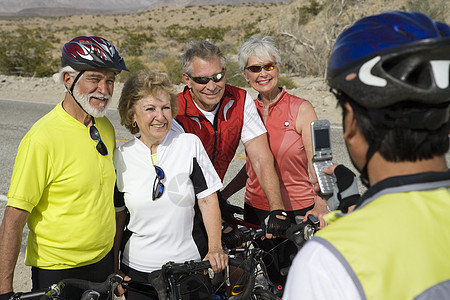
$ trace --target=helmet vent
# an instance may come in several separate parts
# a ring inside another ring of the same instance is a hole
[[[409,38],[414,41],[417,40],[417,37],[406,31],[400,28],[396,25],[395,24],[394,29],[395,31]]]
[[[386,72],[388,74],[394,78],[413,86],[423,89],[427,89],[432,85],[431,70],[430,64],[428,62],[424,62],[422,58],[417,56],[411,56],[406,55],[404,56],[399,56],[386,60],[383,64],[383,68]]]

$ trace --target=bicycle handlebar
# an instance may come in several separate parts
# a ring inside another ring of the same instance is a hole
[[[148,277],[148,282],[124,281],[122,284],[124,287],[142,294],[157,295],[159,299],[169,299],[169,288],[173,291],[176,291],[176,279],[178,275],[184,275],[202,271],[211,267],[209,261],[203,261],[199,262],[193,261],[188,261],[184,263],[179,263],[169,262],[162,266],[162,268],[151,273]],[[232,296],[228,299],[233,300],[239,300],[250,299],[255,285],[255,278],[254,274],[257,263],[265,252],[257,247],[253,248],[246,247],[241,250],[245,253],[244,257],[229,255],[229,265],[244,269],[244,276],[245,288],[241,294]],[[319,220],[313,215],[308,215],[307,221],[299,224],[292,224],[286,233],[286,238],[292,241],[300,248],[319,228]],[[245,228],[243,230],[245,236],[245,240],[251,242],[264,235],[263,229]],[[232,251],[241,252],[239,248]],[[179,299],[174,296],[170,299]]]
[[[302,222],[298,224],[292,224],[286,231],[284,237],[291,241],[300,249],[307,240],[311,239],[314,234],[319,228],[320,222],[316,216],[309,214],[306,222]],[[242,229],[244,233],[244,240],[247,242],[253,241],[264,235],[264,231],[256,225],[251,224],[251,227],[246,226],[247,224],[242,225],[246,228]]]
[[[65,287],[68,286],[78,288],[85,291],[80,299],[83,300],[92,299],[92,295],[96,294],[97,298],[102,294],[112,293],[115,289],[123,280],[121,276],[116,274],[112,274],[103,282],[93,282],[85,280],[77,279],[64,279],[59,282],[44,290],[28,292],[24,293],[15,293],[10,299],[14,300],[23,299],[42,299],[40,300],[54,299],[58,298],[62,293]]]
[[[203,271],[211,267],[210,261],[188,261],[183,263],[179,263],[169,262],[163,265],[161,269],[151,272],[148,278],[148,282],[140,282],[131,280],[122,282],[122,287],[144,294],[153,295],[157,294],[159,299],[169,299],[168,288],[171,287],[174,291],[175,279],[179,275],[184,275]],[[247,274],[252,274],[254,267],[253,260],[245,259],[241,257],[236,257],[233,255],[229,255],[229,265],[241,268]],[[247,296],[241,298],[237,297],[232,299],[248,299]]]
[[[287,229],[285,234],[286,238],[293,242],[299,250],[303,246],[305,242],[311,239],[315,232],[317,232],[319,229],[320,222],[316,216],[309,214],[306,221],[299,224],[293,224]]]

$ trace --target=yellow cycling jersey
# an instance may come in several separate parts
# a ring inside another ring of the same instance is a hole
[[[20,143],[12,176],[7,205],[30,212],[28,220],[29,231],[25,264],[46,269],[63,269],[84,266],[100,261],[112,248],[115,231],[115,215],[113,201],[115,174],[112,157],[115,146],[115,134],[111,123],[105,118],[98,118],[95,125],[99,130],[102,140],[106,145],[109,152],[105,157],[96,150],[97,141],[91,139],[88,128],[69,115],[62,107],[61,102],[33,126]]]

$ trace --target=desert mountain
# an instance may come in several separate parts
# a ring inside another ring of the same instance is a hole
[[[164,1],[158,0],[105,0],[101,1],[89,0],[80,0],[76,1],[68,0],[4,0],[0,2],[0,16],[32,17],[41,16],[59,16],[78,15],[83,14],[87,15],[127,13],[152,9],[163,7],[178,7],[198,5],[234,5],[246,3],[276,3],[289,2],[286,0],[197,0],[168,0]]]

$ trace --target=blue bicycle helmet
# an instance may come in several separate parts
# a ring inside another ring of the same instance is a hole
[[[117,74],[124,70],[128,71],[124,61],[117,50],[110,42],[103,38],[94,36],[81,36],[75,38],[68,42],[63,46],[62,53],[61,63],[63,67],[68,65],[78,71],[95,70],[102,69],[111,70]]]
[[[343,93],[361,105],[368,108],[383,108],[400,102],[419,102],[428,105],[432,105],[450,102],[449,74],[450,70],[450,26],[433,20],[421,13],[411,12],[393,11],[360,19],[338,37],[329,60],[327,75],[328,85],[338,93]]]

